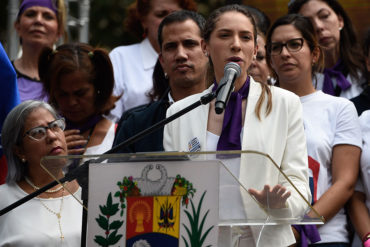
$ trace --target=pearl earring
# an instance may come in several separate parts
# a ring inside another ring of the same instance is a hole
[[[343,27],[339,27],[339,31],[341,31]]]
[[[165,71],[164,76],[167,80],[168,79],[168,75]]]
[[[21,158],[22,163],[25,163],[26,161],[26,159],[25,158]]]
[[[204,53],[207,58],[208,56],[208,52],[206,50]]]

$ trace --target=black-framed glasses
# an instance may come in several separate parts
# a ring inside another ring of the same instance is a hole
[[[47,126],[39,126],[31,129],[27,131],[26,132],[23,136],[23,137],[27,136],[36,141],[39,141],[44,139],[47,135],[47,129],[49,129],[53,132],[55,133],[60,131],[64,131],[64,130],[66,126],[64,118],[59,118],[61,119],[57,119],[47,124]]]
[[[271,55],[280,55],[284,46],[286,47],[289,52],[297,52],[302,49],[304,41],[304,39],[302,38],[297,38],[289,40],[288,41],[284,43],[280,42],[274,42],[270,44],[267,48]]]

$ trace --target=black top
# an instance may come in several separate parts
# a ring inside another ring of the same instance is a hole
[[[356,97],[351,99],[355,106],[359,116],[363,113],[362,112],[370,109],[370,86],[367,86],[364,90],[360,95]]]
[[[141,106],[132,111],[123,114],[119,122],[119,126],[116,132],[115,139],[113,143],[113,147],[121,143],[129,138],[146,129],[152,126],[162,120],[166,118],[166,112],[170,104],[167,97],[162,99],[155,102],[150,103],[144,106]],[[163,134],[164,126],[154,132],[132,144],[119,150],[118,153],[125,153],[148,152],[164,151],[163,144]]]

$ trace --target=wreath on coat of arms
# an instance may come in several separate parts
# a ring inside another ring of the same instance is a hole
[[[126,237],[131,236],[133,240],[129,246],[151,246],[147,241],[137,238],[133,232],[143,232],[148,224],[150,218],[154,219],[152,226],[153,231],[165,233],[174,232],[171,241],[177,237],[177,242],[179,238],[176,234],[175,227],[179,228],[180,202],[185,207],[184,212],[189,222],[190,229],[183,223],[188,238],[181,236],[186,246],[194,246],[201,247],[209,233],[214,228],[212,226],[205,230],[203,229],[209,210],[201,217],[201,210],[203,201],[206,191],[203,192],[198,205],[194,205],[192,198],[194,197],[196,190],[190,181],[178,174],[176,177],[168,177],[166,168],[160,164],[155,165],[149,164],[144,167],[140,177],[124,176],[122,180],[117,182],[118,190],[114,193],[114,197],[109,192],[105,205],[99,205],[100,212],[99,217],[95,219],[100,228],[104,231],[104,235],[95,235],[94,241],[101,246],[110,246],[118,243],[123,236],[122,234],[118,234],[118,230],[123,226],[124,220],[115,220],[111,222],[110,218],[119,212],[120,218],[123,218],[125,210],[127,211],[127,221],[134,222],[135,226],[126,231]],[[155,169],[160,172],[160,178],[154,181],[148,178],[148,173]],[[150,206],[154,208],[153,213],[150,213]],[[186,210],[190,204],[192,210]],[[114,198],[118,201],[114,203]],[[168,244],[169,239],[165,240]]]

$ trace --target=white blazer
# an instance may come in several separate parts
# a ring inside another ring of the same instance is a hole
[[[298,96],[286,90],[271,86],[272,100],[272,111],[267,117],[265,111],[267,103],[267,95],[261,109],[261,120],[255,115],[255,108],[262,91],[260,85],[251,78],[244,123],[244,129],[242,139],[242,150],[254,150],[269,154],[272,159],[279,165],[281,170],[285,173],[309,203],[311,199],[308,178],[308,162],[306,144],[302,116],[302,108]],[[287,199],[286,216],[294,216],[301,215],[308,210],[307,204],[292,187],[290,183],[271,165],[267,159],[261,156],[245,154],[241,157],[240,176],[240,181],[247,188],[253,188],[262,189],[268,180],[270,185],[281,184],[291,192],[291,196]],[[209,104],[200,106],[165,126],[163,143],[165,151],[189,151],[189,142],[196,137],[200,145],[200,151],[205,151],[209,108]],[[285,246],[295,243],[295,240],[290,225],[269,226],[264,228],[260,244],[262,246]],[[173,104],[167,111],[167,117],[195,102],[203,95],[210,92],[212,87],[201,93],[190,96]],[[247,215],[256,214],[263,212],[251,198],[241,195]],[[251,228],[255,233],[259,230],[255,227]]]

